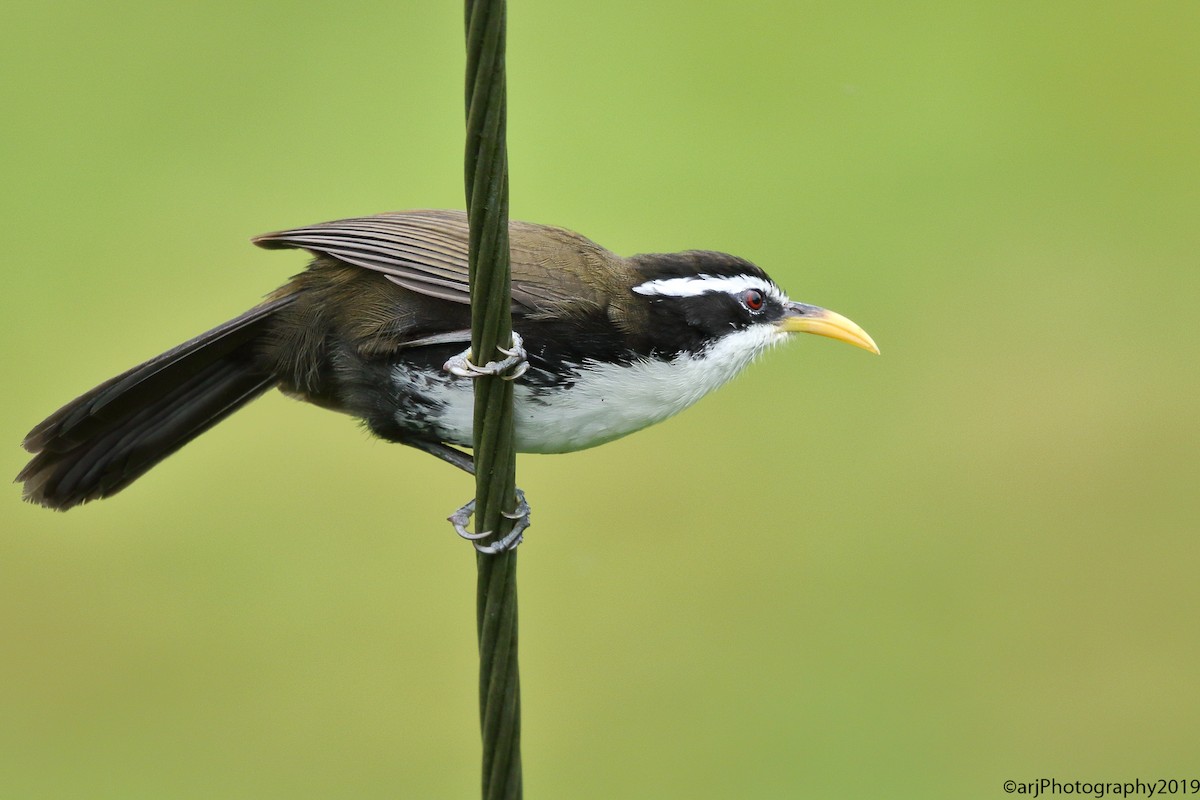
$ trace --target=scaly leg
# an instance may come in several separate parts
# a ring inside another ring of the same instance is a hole
[[[475,500],[471,500],[448,518],[458,534],[473,543],[477,551],[486,554],[496,554],[515,548],[523,541],[523,533],[530,525],[531,509],[519,487],[516,491],[518,505],[512,513],[502,512],[505,517],[514,520],[514,527],[505,537],[489,545],[482,545],[478,541],[493,535],[492,531],[472,533],[466,527],[474,512]],[[473,379],[486,375],[497,376],[510,381],[521,377],[528,369],[527,355],[520,336],[514,331],[511,349],[497,348],[507,357],[500,361],[489,362],[481,366],[472,363],[470,349],[451,358],[444,365],[444,369],[454,375]],[[475,474],[474,462],[471,456],[444,443],[414,440],[405,443],[439,458],[471,474]]]
[[[443,367],[446,371],[459,377],[476,378],[486,375],[497,376],[505,380],[515,380],[523,375],[528,369],[527,353],[524,348],[522,338],[515,331],[511,334],[513,343],[511,349],[496,348],[507,357],[499,361],[489,362],[481,366],[472,362],[470,348],[446,361]]]
[[[505,537],[489,545],[482,545],[477,541],[492,535],[492,530],[472,534],[466,527],[475,509],[475,500],[471,500],[448,518],[452,525],[461,537],[473,542],[477,551],[486,554],[496,554],[513,549],[523,541],[523,532],[530,526],[531,509],[522,490],[516,489],[518,505],[512,513],[502,512],[502,516],[515,521],[513,528]]]

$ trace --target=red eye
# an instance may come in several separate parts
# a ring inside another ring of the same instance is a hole
[[[747,308],[753,311],[757,311],[762,309],[764,302],[763,293],[756,289],[750,289],[745,292],[743,296],[743,301]]]

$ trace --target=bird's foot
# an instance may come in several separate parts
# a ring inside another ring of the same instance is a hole
[[[472,362],[470,348],[446,361],[442,368],[458,377],[475,378],[487,375],[500,377],[505,380],[515,380],[523,375],[528,369],[527,353],[523,346],[522,338],[514,331],[512,335],[512,347],[508,349],[498,347],[497,349],[506,356],[503,360],[487,362],[483,365],[477,365]]]
[[[471,541],[478,552],[486,554],[497,554],[514,549],[523,541],[523,533],[530,525],[531,509],[522,490],[516,488],[517,506],[513,512],[501,512],[502,516],[515,521],[512,530],[500,540],[484,546],[478,542],[492,535],[493,531],[473,533],[466,529],[475,508],[475,500],[471,500],[448,518],[457,533],[463,538]]]

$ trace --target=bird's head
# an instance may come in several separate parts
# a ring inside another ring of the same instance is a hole
[[[666,352],[701,354],[720,346],[730,350],[755,354],[795,333],[811,333],[842,341],[878,354],[879,349],[869,335],[852,320],[827,309],[792,301],[764,271],[752,263],[727,254],[704,251],[636,256],[631,260],[645,279],[631,288],[647,305],[648,327],[653,338],[663,342]]]

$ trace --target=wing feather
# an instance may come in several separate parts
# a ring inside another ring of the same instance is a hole
[[[414,292],[462,304],[469,304],[468,227],[465,213],[457,211],[421,210],[389,213],[317,224],[263,235],[253,240],[256,245],[270,249],[301,248],[385,275],[392,282]],[[580,235],[563,229],[514,221],[510,225],[513,311],[537,314],[603,308],[608,302],[609,273],[628,268],[625,261]]]

